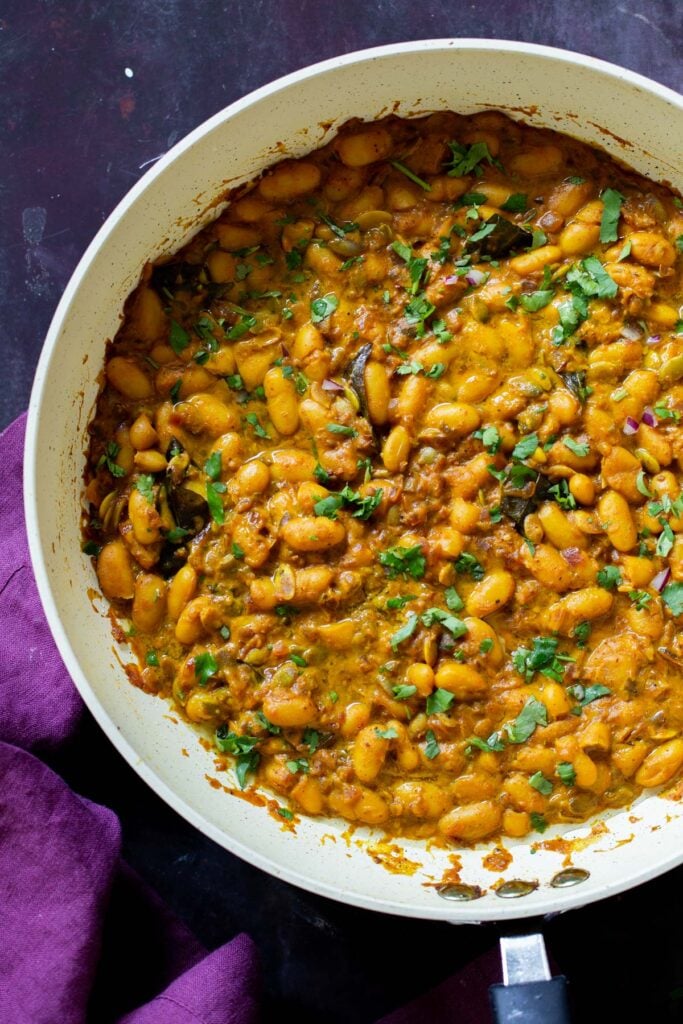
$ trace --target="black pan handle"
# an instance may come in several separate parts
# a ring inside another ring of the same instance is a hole
[[[502,938],[500,942],[503,968],[503,984],[491,986],[489,992],[495,1024],[570,1024],[570,1018],[566,980],[563,976],[551,977],[543,937],[539,934]]]

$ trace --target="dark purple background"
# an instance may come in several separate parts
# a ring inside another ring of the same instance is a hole
[[[26,406],[36,360],[53,310],[75,264],[98,227],[147,166],[197,124],[238,97],[280,75],[335,54],[394,41],[451,36],[499,37],[556,45],[615,61],[683,92],[683,4],[678,0],[517,0],[461,3],[456,0],[236,0],[230,3],[135,0],[101,3],[90,0],[6,0],[0,3],[0,244],[3,256],[0,266],[0,427]],[[233,858],[194,831],[152,794],[120,759],[90,719],[75,744],[56,764],[78,790],[115,808],[123,820],[127,858],[211,947],[245,928],[262,947],[270,1008],[287,1021],[367,1022],[427,988],[496,942],[497,927],[461,928],[387,918],[335,904],[288,887]],[[545,933],[553,955],[573,982],[578,1022],[680,1020],[683,1015],[682,873],[680,869],[625,896],[545,923]]]

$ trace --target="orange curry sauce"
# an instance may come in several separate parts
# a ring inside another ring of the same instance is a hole
[[[105,378],[90,428],[85,551],[95,555],[100,586],[119,618],[133,623],[127,636],[140,664],[139,683],[205,729],[243,786],[261,783],[290,800],[292,810],[381,826],[391,833],[471,842],[498,834],[516,837],[630,803],[641,789],[671,781],[683,764],[680,615],[683,611],[683,325],[680,321],[683,214],[675,196],[576,141],[487,112],[469,118],[450,113],[345,126],[331,143],[302,159],[283,161],[233,195],[225,211],[175,256],[147,267],[106,356]]]

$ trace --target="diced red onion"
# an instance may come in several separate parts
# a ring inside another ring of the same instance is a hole
[[[642,422],[648,426],[652,427],[656,427],[658,424],[658,420],[652,408],[647,406],[644,411],[642,417]]]
[[[623,431],[624,435],[628,436],[632,436],[637,432],[639,425],[638,421],[633,418],[634,417],[627,417],[623,427]]]
[[[671,575],[671,570],[667,567],[655,575],[651,582],[651,586],[660,593],[662,592],[668,581]]]
[[[652,335],[647,337],[644,344],[651,345],[655,345],[660,343],[661,339],[661,335]]]
[[[329,379],[324,379],[321,386],[324,391],[339,393],[344,393],[344,387],[336,381]]]
[[[642,335],[642,330],[638,327],[631,324],[626,324],[621,331],[621,337],[627,340],[638,340]]]
[[[577,547],[569,547],[561,551],[562,556],[569,565],[578,566],[582,561],[582,551]]]
[[[486,273],[475,268],[471,268],[467,272],[464,277],[468,284],[475,287],[481,284],[488,278]]]

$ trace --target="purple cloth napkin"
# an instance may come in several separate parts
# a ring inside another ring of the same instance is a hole
[[[257,952],[251,939],[242,934],[210,954],[120,858],[120,825],[114,813],[77,795],[36,756],[62,745],[75,733],[83,706],[54,645],[42,611],[30,564],[21,505],[24,416],[0,435],[0,801],[0,1024],[221,1024],[255,1024],[259,1017],[259,976]],[[496,978],[496,957],[492,953],[475,961],[424,997],[384,1018],[380,1024],[435,1024],[455,1020],[460,1024],[478,1024],[489,1019],[486,990]]]
[[[85,1024],[87,1020],[125,1024],[255,1024],[258,1018],[258,958],[252,939],[242,934],[210,955],[120,859],[120,825],[113,812],[78,796],[34,754],[57,748],[75,732],[83,705],[60,659],[44,619],[30,565],[21,507],[24,416],[0,435],[0,792],[0,1023],[5,1024]]]

